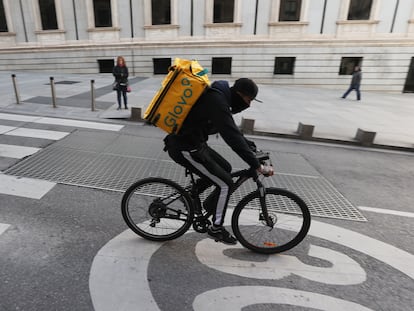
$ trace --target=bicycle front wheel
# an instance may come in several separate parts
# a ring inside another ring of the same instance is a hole
[[[309,229],[311,217],[308,209],[304,201],[296,195],[286,190],[275,188],[266,188],[265,203],[268,215],[272,223],[271,227],[267,224],[260,201],[260,195],[258,191],[249,194],[241,200],[239,204],[235,207],[232,217],[232,228],[235,235],[240,243],[247,248],[258,253],[271,254],[283,252],[292,248],[301,242],[305,237]]]
[[[164,241],[174,239],[184,234],[189,228],[193,219],[193,211],[190,198],[183,188],[171,180],[160,178],[146,178],[135,183],[129,187],[123,196],[121,205],[122,215],[129,228],[139,235],[147,239],[155,241]]]

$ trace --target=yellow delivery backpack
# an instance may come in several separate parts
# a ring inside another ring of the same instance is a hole
[[[192,107],[210,84],[206,71],[196,60],[188,60],[176,58],[173,66],[169,67],[169,72],[162,82],[161,87],[152,100],[144,114],[144,119],[158,127],[169,133],[178,133],[185,119]]]

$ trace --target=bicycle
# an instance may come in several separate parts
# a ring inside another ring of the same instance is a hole
[[[213,212],[205,210],[199,196],[212,185],[200,178],[196,179],[193,173],[186,170],[186,175],[190,176],[189,186],[183,187],[169,179],[158,177],[151,177],[140,180],[131,185],[123,195],[121,206],[123,218],[130,229],[143,238],[154,241],[165,241],[174,239],[179,237],[189,230],[191,224],[196,232],[205,233],[211,223],[209,219]],[[257,190],[245,195],[235,207],[232,214],[231,225],[234,235],[243,246],[255,252],[266,254],[273,254],[286,251],[298,245],[305,237],[310,227],[311,218],[309,210],[305,202],[297,195],[287,190],[273,187],[265,187],[261,181],[257,172],[250,169],[243,169],[230,174],[236,179],[233,192],[251,177],[257,186]],[[271,165],[269,153],[259,152],[255,155],[263,165]]]

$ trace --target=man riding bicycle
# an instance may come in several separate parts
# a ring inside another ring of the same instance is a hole
[[[238,113],[250,107],[251,101],[255,100],[259,88],[251,79],[242,78],[235,81],[231,88],[227,81],[215,81],[200,98],[189,113],[179,133],[167,135],[165,139],[166,148],[171,158],[176,162],[202,178],[207,180],[216,187],[210,196],[205,201],[204,206],[212,205],[214,209],[213,218],[213,223],[208,229],[208,234],[218,241],[229,244],[236,244],[237,240],[223,227],[225,214],[230,196],[232,192],[233,181],[230,175],[232,168],[229,162],[207,145],[208,135],[219,133],[230,148],[237,154],[252,168],[263,174],[273,175],[273,168],[261,166],[254,153],[255,144],[245,138],[235,123],[232,114]]]

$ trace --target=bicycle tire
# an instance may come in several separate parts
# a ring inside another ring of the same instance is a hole
[[[176,183],[168,179],[153,177],[149,177],[141,180],[133,184],[127,189],[122,198],[121,208],[123,219],[131,230],[143,238],[154,241],[165,241],[177,238],[185,233],[192,224],[194,212],[190,197],[184,189]]]
[[[255,252],[266,254],[273,254],[286,251],[298,245],[305,237],[310,227],[311,217],[309,210],[305,202],[297,195],[287,190],[276,188],[266,188],[265,202],[266,202],[269,215],[275,223],[273,228],[267,226],[261,213],[260,196],[259,191],[252,192],[244,197],[234,209],[232,217],[232,226],[233,232],[240,243],[245,247]]]

